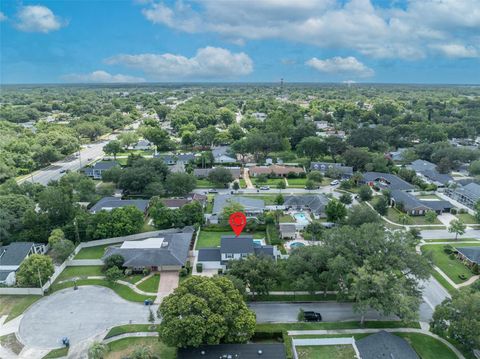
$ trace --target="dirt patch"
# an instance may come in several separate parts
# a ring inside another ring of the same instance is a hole
[[[18,355],[22,350],[24,346],[18,341],[15,335],[16,334],[10,334],[0,338],[0,344],[14,353]]]

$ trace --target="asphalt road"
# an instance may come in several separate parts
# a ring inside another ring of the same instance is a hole
[[[446,230],[422,230],[421,235],[423,239],[454,239],[455,237],[455,233],[451,233]],[[471,229],[467,229],[464,235],[458,236],[458,239],[463,239],[474,238],[479,239],[480,237],[480,230]]]

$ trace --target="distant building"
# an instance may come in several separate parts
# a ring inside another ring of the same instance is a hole
[[[413,170],[414,170],[418,176],[424,180],[425,182],[434,184],[438,187],[444,187],[453,181],[453,177],[447,174],[442,174],[437,171],[436,165],[428,161],[420,160],[416,160],[406,167]]]
[[[472,182],[464,186],[460,186],[456,188],[446,188],[445,193],[446,195],[464,205],[472,209],[474,208],[476,203],[480,200],[480,185]]]
[[[366,184],[370,186],[376,186],[382,189],[410,191],[414,189],[414,186],[397,176],[392,174],[387,173],[373,172],[365,172],[361,181],[361,183]]]
[[[141,139],[137,142],[138,143],[134,145],[133,149],[136,150],[149,150],[153,147],[152,146],[151,142],[145,139]]]
[[[395,162],[400,162],[404,160],[404,152],[407,151],[407,148],[399,148],[395,151],[392,151],[385,154],[385,157]]]
[[[92,213],[96,213],[102,210],[110,211],[116,208],[122,208],[128,206],[134,206],[144,213],[146,213],[149,204],[149,200],[137,199],[128,200],[124,200],[120,198],[114,197],[104,197],[98,201],[95,205],[91,207],[89,211]]]
[[[255,112],[251,114],[251,116],[258,120],[263,122],[264,121],[266,120],[267,116],[267,114],[262,112]]]
[[[355,341],[355,344],[360,354],[361,359],[377,359],[381,358],[390,359],[420,359],[416,352],[406,340],[400,337],[385,331],[381,331],[377,333],[369,335],[366,337]]]
[[[286,359],[286,352],[283,344],[257,343],[250,343],[248,344],[229,344],[207,345],[203,345],[196,348],[179,348],[177,356],[178,359],[256,359]]]
[[[193,193],[192,193],[182,198],[161,199],[162,202],[167,208],[172,209],[178,209],[191,202],[196,201],[200,202],[201,205],[202,203],[202,207],[205,206],[207,200],[207,196],[199,194]]]
[[[234,202],[242,205],[247,216],[251,216],[253,217],[264,212],[265,210],[265,203],[263,200],[257,199],[253,197],[246,197],[238,196],[227,194],[219,194],[214,197],[214,203],[212,211],[212,214],[216,215],[220,215],[223,211],[223,209],[229,205]]]
[[[304,169],[300,167],[288,166],[283,166],[274,164],[269,166],[254,166],[249,168],[249,173],[254,177],[264,174],[265,175],[273,175],[279,177],[286,177],[289,173],[300,174],[305,173]]]
[[[353,167],[349,166],[346,166],[340,163],[318,162],[311,162],[310,169],[310,170],[314,171],[318,171],[325,175],[325,174],[329,169],[333,169],[339,172],[340,173],[342,178],[348,178],[352,177],[353,173]]]
[[[325,208],[329,201],[329,199],[323,194],[319,194],[315,195],[307,195],[285,196],[283,205],[286,209],[297,210],[307,210],[312,212],[316,216],[325,216]]]
[[[214,159],[214,163],[233,163],[237,162],[237,160],[231,152],[232,152],[230,146],[220,146],[212,148],[212,154]]]
[[[156,158],[160,158],[164,160],[165,164],[172,166],[176,164],[178,163],[176,162],[183,162],[184,164],[192,162],[196,161],[195,160],[195,154],[193,153],[176,153],[172,154],[158,154],[153,156]]]
[[[31,242],[14,242],[5,246],[0,246],[0,284],[8,286],[13,286],[16,282],[16,272],[24,260],[33,254],[44,254],[48,250],[44,244],[38,244]]]
[[[94,179],[98,179],[101,180],[102,178],[102,173],[114,167],[119,166],[119,163],[115,161],[100,161],[95,163],[92,167],[88,167],[83,170],[86,176],[93,177]]]
[[[296,224],[294,223],[280,223],[279,226],[280,234],[282,239],[294,239],[296,236]]]

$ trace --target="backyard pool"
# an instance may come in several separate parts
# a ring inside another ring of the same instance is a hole
[[[298,212],[300,213],[296,213],[293,215],[296,220],[297,223],[302,225],[306,225],[309,224],[309,221],[304,213]]]
[[[305,245],[304,243],[298,242],[292,242],[294,243],[290,243],[290,247],[293,249],[300,247],[304,247]]]
[[[261,239],[253,239],[253,242],[258,245],[264,245],[264,241]]]

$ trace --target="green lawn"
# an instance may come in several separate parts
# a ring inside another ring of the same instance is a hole
[[[79,252],[74,258],[75,259],[101,259],[101,258],[104,254],[107,247],[112,245],[100,245],[102,246],[97,246],[85,248],[82,248]]]
[[[147,232],[155,231],[157,229],[154,226],[148,223],[150,219],[148,216],[145,220],[141,230],[142,233]]]
[[[49,359],[66,357],[68,354],[69,348],[66,347],[64,348],[55,349],[51,351],[46,355],[41,359]]]
[[[294,223],[296,222],[294,218],[292,216],[288,215],[283,215],[279,217],[279,222],[282,223]]]
[[[473,274],[470,269],[463,264],[460,260],[456,258],[452,259],[444,252],[444,244],[429,244],[422,247],[422,251],[425,253],[430,252],[432,257],[433,263],[443,271],[451,280],[457,284],[462,283],[470,278]],[[480,246],[480,243],[466,243],[458,242],[456,243],[452,243],[452,246],[459,247]],[[458,275],[464,275],[467,279],[460,279]]]
[[[124,156],[128,156],[132,154],[135,155],[139,155],[144,156],[149,155],[153,155],[154,151],[155,150],[129,150],[121,152],[120,152],[116,154],[117,157]]]
[[[142,332],[153,332],[157,331],[157,328],[152,328],[150,324],[129,324],[131,325],[126,325],[114,327],[110,329],[110,330],[107,334],[104,339],[106,339],[123,334],[127,333]]]
[[[137,288],[145,292],[150,293],[157,293],[160,280],[160,274],[156,273],[149,278],[137,285]]]
[[[102,271],[103,266],[70,266],[65,268],[65,269],[55,281],[57,283],[61,281],[73,278],[78,277],[82,278],[92,276],[103,276],[104,274]]]
[[[415,196],[419,199],[431,199],[440,200],[440,199],[437,195],[433,194],[426,194],[424,195],[417,195]]]
[[[287,179],[289,188],[304,188],[307,180],[306,178],[293,178],[291,179]]]
[[[244,179],[239,179],[239,182],[240,188],[244,188],[248,187],[246,185],[246,183]]]
[[[355,359],[356,357],[354,349],[351,345],[330,345],[326,346],[307,346],[297,347],[298,359]]]
[[[405,224],[412,225],[420,225],[439,224],[443,224],[437,219],[439,218],[436,218],[434,223],[430,223],[426,222],[425,217],[426,216],[409,216],[409,222]],[[392,221],[399,224],[403,224],[400,219],[400,218],[403,213],[399,211],[399,210],[395,208],[389,207],[388,209],[387,218]]]
[[[262,200],[265,202],[265,205],[271,205],[275,204],[275,200],[277,196],[277,194],[267,195],[269,194],[260,194],[256,195],[240,195],[243,197],[247,197]],[[264,193],[266,192],[261,192]]]
[[[455,216],[464,222],[464,223],[469,224],[477,224],[479,223],[476,219],[475,217],[468,213],[461,213],[463,214],[458,214]]]
[[[212,231],[207,231],[201,230],[196,245],[195,249],[206,248],[218,247],[220,244],[220,240],[222,235],[233,235],[233,231],[224,231],[220,232]],[[266,235],[265,232],[255,232],[253,234],[254,238],[265,238]],[[252,234],[251,232],[247,234]]]
[[[197,179],[196,184],[196,188],[216,188],[219,186],[217,186],[213,183],[206,179]]]
[[[83,279],[76,281],[78,286],[92,285],[96,285],[106,287],[112,289],[118,295],[124,299],[135,302],[142,302],[147,299],[153,300],[156,298],[153,296],[147,296],[139,294],[135,292],[127,286],[121,284],[108,282],[107,280],[101,279]],[[69,281],[59,284],[54,284],[50,289],[50,293],[52,293],[66,288],[70,288],[74,286],[74,281]]]
[[[419,356],[423,359],[456,359],[457,357],[455,353],[443,343],[429,336],[423,334],[417,333],[394,333],[398,336],[405,338],[412,346]]]
[[[43,296],[28,295],[30,296],[12,295],[2,295],[0,298],[0,316],[8,315],[6,322],[13,319],[20,315],[34,303]]]
[[[176,359],[177,355],[176,356],[177,349],[172,347],[167,346],[158,340],[158,338],[150,337],[146,338],[128,338],[122,339],[112,342],[108,344],[109,352],[103,359],[111,359],[124,358],[129,356],[135,347],[140,346],[147,346],[151,348],[154,354],[158,357],[162,359]]]
[[[145,276],[142,274],[133,274],[129,276],[127,276],[121,279],[122,280],[128,282],[132,284],[134,284],[141,280]]]
[[[284,180],[283,178],[268,178],[266,182],[260,182],[259,183],[258,178],[252,177],[250,177],[253,185],[258,187],[265,186],[269,186],[273,188],[277,188],[276,187],[281,181],[285,181]]]

